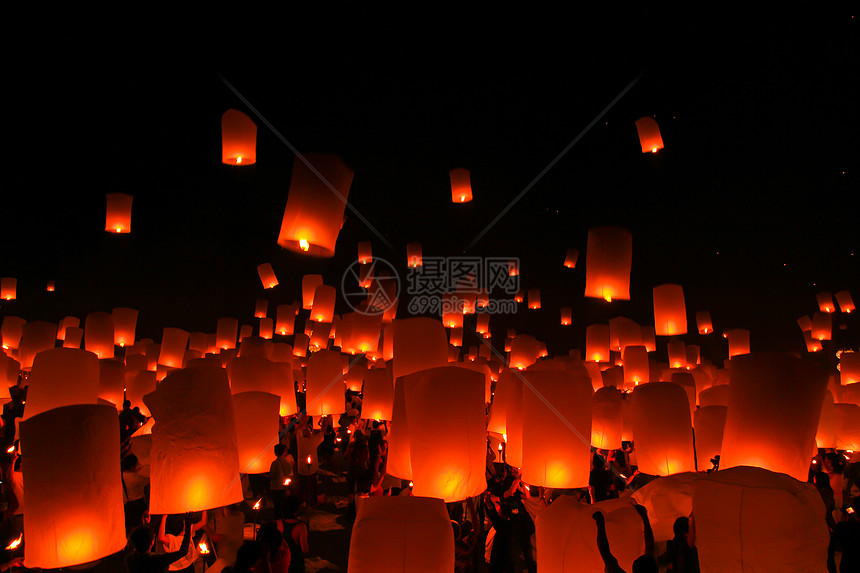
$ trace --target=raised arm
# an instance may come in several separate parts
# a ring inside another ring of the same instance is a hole
[[[625,573],[620,567],[616,559],[611,553],[608,539],[605,527],[605,518],[601,511],[597,511],[592,515],[597,525],[597,544],[602,560],[603,560],[606,573]]]
[[[644,528],[645,550],[645,554],[649,555],[656,560],[656,555],[653,531],[650,525],[650,521],[648,517],[647,510],[644,506],[636,504],[634,507],[639,514],[643,522]]]

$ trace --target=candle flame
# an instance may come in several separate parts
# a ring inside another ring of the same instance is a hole
[[[413,487],[413,482],[411,481],[410,480],[408,488],[409,487]]]
[[[307,462],[308,464],[312,464],[312,456],[309,455],[307,458]]]
[[[299,240],[299,245],[302,251],[308,252],[309,248],[309,243],[305,238],[304,240],[303,238]]]
[[[210,553],[210,551],[205,541],[201,541],[198,545],[199,553],[202,555],[206,555]]]
[[[261,505],[262,498],[261,498],[254,504],[253,509],[255,510],[259,510]]]
[[[608,302],[612,302],[612,299],[611,294],[605,292],[603,296],[604,299]]]
[[[19,547],[22,541],[23,537],[23,533],[20,533],[17,538],[12,541],[5,549],[8,550],[13,550]]]
[[[286,478],[283,483],[284,486],[287,486],[291,484],[291,478]]]
[[[15,446],[13,445],[7,449],[7,453],[13,453],[15,450]]]
[[[236,164],[241,164],[242,162],[242,157],[240,156],[239,155],[236,159]]]

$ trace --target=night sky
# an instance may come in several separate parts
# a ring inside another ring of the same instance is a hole
[[[252,325],[255,299],[269,298],[270,307],[300,299],[301,275],[321,272],[328,284],[339,286],[343,272],[355,258],[357,241],[371,240],[375,255],[395,264],[405,281],[406,242],[421,241],[425,255],[519,256],[523,288],[540,288],[543,309],[490,319],[498,349],[509,326],[546,340],[551,354],[583,347],[585,326],[620,315],[653,325],[651,288],[664,282],[684,285],[690,332],[695,333],[695,311],[710,310],[716,329],[750,328],[753,350],[804,350],[796,318],[816,311],[815,293],[848,289],[860,303],[858,165],[860,68],[857,23],[846,3],[777,16],[727,6],[724,14],[682,14],[682,27],[644,13],[610,20],[559,20],[561,14],[508,15],[510,27],[487,32],[490,23],[455,18],[434,38],[410,38],[408,29],[390,37],[357,30],[339,37],[339,29],[313,43],[315,26],[297,36],[294,21],[278,48],[235,50],[226,45],[168,56],[139,49],[111,58],[109,45],[91,51],[69,43],[44,58],[21,58],[8,62],[4,131],[11,160],[6,163],[0,215],[0,276],[18,277],[18,300],[0,305],[0,314],[52,321],[126,305],[140,310],[138,337],[160,338],[163,326],[214,333],[217,317],[232,316]],[[348,201],[396,248],[392,252],[348,209],[333,259],[314,259],[281,249],[276,243],[288,191],[294,155],[230,89],[227,81],[301,153],[337,153],[356,172]],[[609,223],[633,232],[632,301],[607,302],[583,298],[587,229]],[[220,164],[220,115],[231,107],[247,112],[258,124],[257,165],[236,168]],[[465,247],[637,76],[631,90],[470,250]],[[105,196],[110,191],[134,195],[132,234],[118,237],[104,232]],[[657,118],[666,148],[654,155],[641,153],[634,121],[645,114]],[[451,203],[449,169],[470,168],[474,201],[461,205]],[[723,339],[686,336],[716,362],[727,355]],[[282,284],[264,292],[255,267],[270,261]],[[561,266],[568,246],[582,251],[576,270]],[[573,306],[573,327],[559,327],[560,306]],[[856,315],[847,336],[842,342],[857,345]],[[45,280],[56,280],[55,293],[45,293]]]

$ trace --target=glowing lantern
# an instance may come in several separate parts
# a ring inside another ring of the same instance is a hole
[[[828,313],[821,313],[817,312],[813,314],[812,323],[812,328],[811,337],[819,341],[831,340],[832,324],[832,315]]]
[[[333,257],[337,236],[342,226],[343,216],[354,172],[335,155],[309,154],[302,159],[297,156],[294,161],[289,193],[278,241],[279,246],[295,251],[321,257]],[[305,165],[306,160],[312,165],[312,169]]]
[[[114,344],[123,347],[132,345],[135,341],[136,327],[138,316],[138,311],[131,308],[120,307],[114,308],[112,312],[114,329]]]
[[[609,226],[589,229],[586,257],[586,278],[585,297],[602,298],[608,301],[617,300],[629,300],[630,271],[632,262],[632,234],[623,228]]]
[[[646,348],[650,352],[656,352],[656,335],[654,327],[650,326],[641,326],[641,342]]]
[[[450,338],[449,342],[451,346],[458,347],[462,347],[463,343],[463,327],[450,328]]]
[[[437,320],[424,317],[400,319],[394,321],[392,334],[394,363],[393,368],[393,377],[395,381],[402,376],[421,370],[447,365],[447,351],[448,345],[446,332],[444,326]]]
[[[264,289],[269,289],[273,288],[279,284],[278,280],[270,263],[265,263],[258,265],[257,270]]]
[[[256,161],[256,135],[257,129],[255,123],[244,113],[235,109],[228,109],[222,116],[221,122],[222,136],[222,163],[229,165],[253,165]]]
[[[639,469],[642,473],[663,476],[683,472],[696,470],[693,443],[693,439],[689,400],[686,391],[678,385],[670,382],[654,382],[637,386],[632,393],[632,427]]]
[[[846,313],[850,313],[855,310],[855,306],[852,298],[849,291],[843,290],[834,294],[839,305],[841,312]]]
[[[790,475],[798,479],[807,480],[809,461],[815,450],[815,437],[827,383],[826,372],[813,363],[786,355],[762,353],[739,356],[731,360],[731,389],[721,457],[721,469],[739,466],[755,466]]]
[[[373,259],[372,256],[372,246],[371,242],[367,241],[362,241],[358,243],[358,262],[363,265],[371,263]]]
[[[272,318],[261,318],[258,329],[259,335],[262,339],[271,340],[273,336],[274,322]]]
[[[24,499],[24,512],[26,516],[25,559],[29,567],[49,569],[70,567],[94,561],[120,551],[126,545],[122,482],[118,453],[120,440],[116,409],[105,405],[90,404],[65,406],[45,412],[20,424],[22,460],[27,494]],[[70,498],[67,491],[74,491],[75,495]]]
[[[105,231],[119,234],[126,233],[130,233],[133,196],[121,193],[108,193],[106,196],[106,208]]]
[[[243,474],[258,474],[268,472],[275,457],[273,453],[273,444],[277,443],[279,428],[279,410],[280,396],[265,392],[242,392],[234,394],[232,400],[237,433],[236,440],[239,459],[239,471]]]
[[[819,292],[816,296],[820,311],[824,313],[831,313],[835,312],[835,306],[831,292]]]
[[[0,278],[0,297],[4,300],[16,300],[17,278],[8,277]]]
[[[254,317],[261,319],[267,317],[268,304],[268,300],[264,299],[257,299],[255,306]]]
[[[700,354],[701,348],[697,345],[686,345],[686,368],[691,369],[695,367],[701,363]]]
[[[540,298],[540,289],[528,289],[528,309],[541,309]]]
[[[519,259],[509,261],[508,265],[509,275],[511,277],[519,276]],[[521,300],[516,302],[522,302]]]
[[[350,540],[348,570],[352,573],[428,573],[454,570],[454,538],[450,520],[444,503],[440,499],[405,496],[361,498]]]
[[[97,400],[99,381],[99,363],[95,354],[77,349],[56,348],[43,351],[36,355],[28,381],[28,391],[24,419],[28,419],[38,414],[54,408],[75,404],[95,404]]]
[[[720,455],[728,407],[720,405],[710,405],[708,406],[700,406],[694,413],[695,444],[697,465],[699,472],[712,468],[710,460]]]
[[[643,153],[654,153],[663,148],[663,142],[657,122],[651,117],[644,116],[635,121]]]
[[[563,371],[528,372],[523,387],[523,420],[522,427],[523,459],[523,482],[555,488],[568,488],[585,487],[588,483],[591,461],[590,443],[592,415],[591,406],[592,384],[586,375]]]
[[[660,336],[671,336],[687,334],[687,327],[686,310],[683,289],[680,285],[666,284],[654,287],[653,292],[655,324],[655,333]]]
[[[462,203],[472,201],[472,192],[470,180],[470,174],[469,170],[461,168],[457,168],[450,171],[450,175],[452,192],[452,202],[457,203]]]
[[[631,388],[650,381],[650,370],[647,349],[641,345],[636,346],[627,346],[623,352],[623,364],[624,388]]]
[[[345,390],[343,366],[340,353],[334,351],[320,350],[312,355],[308,361],[306,381],[306,412],[311,416],[339,415],[345,412]]]
[[[165,327],[163,333],[158,360],[158,364],[172,368],[181,368],[183,363],[183,359],[190,334],[186,331],[177,328]]]
[[[572,248],[568,248],[564,262],[564,266],[567,268],[575,268],[579,255],[579,250]]]
[[[608,361],[610,356],[609,347],[609,329],[608,325],[598,324],[588,325],[586,332],[586,360],[594,362],[604,362]]]
[[[489,293],[485,290],[480,290],[476,295],[476,308],[478,309],[487,308],[489,305]]]
[[[718,573],[744,571],[825,571],[830,536],[825,519],[826,509],[817,490],[810,484],[800,482],[788,476],[754,467],[737,467],[712,473],[695,482],[692,512],[695,518],[696,543],[702,570]]]
[[[705,335],[713,332],[713,326],[709,311],[698,311],[696,314],[696,318],[697,326],[699,334]]]
[[[27,371],[31,369],[34,357],[41,351],[51,349],[55,346],[57,326],[52,323],[41,321],[35,321],[24,324],[22,328],[22,334],[18,351],[18,358],[21,364],[21,369]]]
[[[68,348],[79,349],[84,335],[84,331],[81,327],[66,327],[66,331],[63,343],[63,348]]]
[[[46,291],[49,292],[55,292],[55,282],[52,280],[48,280],[46,284]]]
[[[306,357],[309,344],[309,337],[302,333],[300,333],[295,335],[293,347],[293,355],[297,357]]]
[[[78,327],[80,323],[79,319],[75,317],[68,316],[60,320],[58,327],[57,334],[57,340],[65,340],[65,334],[66,328],[71,327]]]
[[[421,371],[408,376],[411,380],[406,389],[406,410],[410,428],[417,430],[409,432],[410,450],[416,453],[411,459],[414,496],[436,497],[450,503],[478,495],[486,489],[486,481],[484,477],[486,444],[485,415],[485,379],[482,373],[452,366]],[[433,432],[420,431],[425,428],[434,428]]]
[[[804,331],[803,333],[804,339],[808,352],[817,352],[822,350],[822,345],[820,341],[812,338],[812,331]]]
[[[333,319],[336,296],[336,291],[334,287],[328,285],[320,284],[314,291],[313,303],[310,316],[312,321],[330,323]]]
[[[384,368],[374,368],[365,373],[363,386],[362,417],[366,419],[381,420],[391,420],[394,397],[394,384],[391,378],[391,370]]]
[[[836,448],[840,450],[847,450],[860,451],[860,405],[850,403],[835,403],[836,433],[837,441]]]
[[[2,340],[2,348],[5,349],[17,350],[23,333],[23,328],[26,322],[23,318],[12,316],[5,316],[0,327],[0,340]]]
[[[318,286],[323,285],[323,280],[322,275],[314,274],[303,275],[302,282],[302,308],[305,310],[311,310],[313,306],[315,292]]]
[[[514,299],[516,303],[521,303],[524,301],[524,291],[525,290],[521,289],[516,292]]]
[[[728,352],[730,358],[750,353],[750,331],[745,329],[732,329],[725,332],[729,347]]]
[[[244,324],[240,327],[238,335],[238,339],[240,343],[253,335],[253,327],[250,325]]]
[[[99,362],[98,398],[104,400],[113,404],[117,409],[121,409],[123,405],[126,374],[126,366],[122,361],[116,360],[104,360]]]
[[[623,351],[628,345],[642,345],[642,329],[636,322],[624,317],[617,317],[609,320],[610,332],[610,342],[612,350]]]
[[[837,444],[837,422],[835,404],[833,394],[828,390],[822,403],[822,408],[816,433],[816,448],[836,448]]]
[[[860,353],[846,351],[841,354],[839,364],[840,376],[842,385],[845,385],[860,382]]]
[[[669,362],[671,368],[685,368],[687,364],[686,357],[686,350],[684,340],[675,338],[668,342],[667,347]]]
[[[216,329],[216,344],[217,348],[222,350],[229,349],[234,349],[236,345],[238,329],[238,320],[230,317],[223,317],[218,319]]]
[[[296,308],[292,305],[278,305],[276,311],[276,318],[275,329],[278,334],[283,336],[288,335],[293,335],[296,312],[295,314]]]
[[[641,505],[645,507],[654,538],[657,543],[669,541],[674,538],[674,523],[680,517],[688,517],[692,512],[694,489],[695,482],[701,478],[701,474],[693,472],[683,472],[651,481],[634,492],[631,497]]]
[[[512,340],[509,363],[511,368],[522,370],[527,368],[532,365],[537,361],[540,350],[540,342],[531,335],[519,334]]]
[[[605,387],[597,390],[592,397],[592,412],[591,445],[599,449],[612,450],[621,449],[623,420],[622,407],[622,394],[615,387]]]
[[[812,321],[808,314],[797,319],[797,323],[800,328],[802,332],[807,332],[812,330]]]
[[[423,262],[422,257],[422,250],[421,243],[409,243],[406,245],[407,255],[407,266],[413,268],[422,266]]]
[[[730,384],[721,384],[703,390],[699,393],[698,398],[700,407],[704,407],[713,405],[728,406],[730,388]]]
[[[84,335],[84,341],[86,350],[94,353],[101,359],[114,358],[114,326],[112,314],[104,312],[93,312],[88,315],[85,322]]]
[[[219,368],[200,367],[173,371],[144,400],[156,421],[152,429],[150,510],[153,514],[179,514],[221,507],[242,501],[243,497],[239,474],[239,462],[236,438],[237,434],[230,390],[226,372]]]
[[[476,332],[483,335],[489,333],[489,327],[490,313],[482,313],[477,315],[476,328]]]

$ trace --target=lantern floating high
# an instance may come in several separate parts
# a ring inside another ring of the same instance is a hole
[[[528,309],[541,309],[540,294],[540,290],[535,288],[528,290]]]
[[[452,202],[457,203],[462,203],[472,201],[472,193],[469,170],[461,168],[457,168],[450,171],[450,175],[452,194]]]
[[[276,318],[275,329],[277,333],[282,336],[292,335],[294,331],[296,311],[296,307],[292,305],[287,305],[278,305],[276,309]]]
[[[561,319],[561,325],[568,326],[572,324],[572,307],[563,307],[560,309]]]
[[[626,346],[623,352],[623,362],[624,388],[632,388],[640,384],[650,382],[650,373],[649,360],[647,350],[643,345]]]
[[[696,314],[696,319],[698,331],[701,335],[709,334],[713,332],[713,326],[709,311],[698,311]]]
[[[671,336],[687,334],[687,327],[686,310],[683,289],[682,285],[670,284],[665,284],[653,288],[655,331],[658,336]]]
[[[579,255],[579,251],[573,248],[569,248],[566,253],[564,264],[565,268],[575,268]]]
[[[594,362],[605,362],[609,360],[609,326],[601,324],[594,324],[588,326],[586,330],[586,360]]]
[[[278,280],[270,263],[263,263],[257,266],[257,270],[264,289],[269,289],[273,288],[279,284]]]
[[[750,353],[750,331],[745,329],[732,329],[725,332],[729,347],[728,352],[730,358]]]
[[[0,278],[0,298],[7,301],[16,299],[17,295],[17,278],[11,277]]]
[[[108,193],[106,196],[106,210],[105,231],[119,234],[130,233],[133,196],[122,193]]]
[[[632,234],[623,228],[610,226],[589,229],[586,256],[586,278],[585,297],[602,298],[608,301],[617,300],[629,300],[630,271],[632,263]]]
[[[310,316],[311,320],[315,322],[324,322],[329,323],[333,320],[335,303],[337,294],[335,288],[329,285],[319,284],[314,291],[313,303]]]
[[[839,305],[841,312],[846,313],[850,313],[855,310],[855,306],[852,298],[848,290],[843,290],[834,294]]]
[[[238,319],[230,317],[223,317],[218,319],[216,329],[216,344],[217,348],[222,350],[229,349],[234,349],[236,346],[238,330]]]
[[[100,312],[92,312],[86,317],[84,332],[84,342],[87,350],[94,353],[101,359],[114,358],[114,325],[112,313]]]
[[[22,370],[29,371],[32,366],[34,357],[41,351],[51,349],[55,347],[57,325],[44,321],[33,321],[23,325],[21,338],[18,351],[18,360],[20,361]]]
[[[121,347],[133,345],[135,341],[136,327],[138,316],[138,311],[131,308],[119,307],[112,310],[114,329],[114,344]]]
[[[256,135],[257,129],[255,123],[244,113],[235,109],[228,109],[222,116],[221,124],[222,132],[222,163],[229,165],[253,165],[256,161]]]
[[[407,263],[408,267],[416,268],[422,266],[423,262],[422,257],[422,248],[421,243],[415,242],[406,244],[407,258]]]
[[[832,332],[832,314],[817,312],[813,314],[812,323],[812,328],[811,337],[819,341],[831,340]]]
[[[640,140],[641,147],[643,153],[654,153],[663,148],[663,143],[658,124],[652,117],[644,116],[635,121]]]

